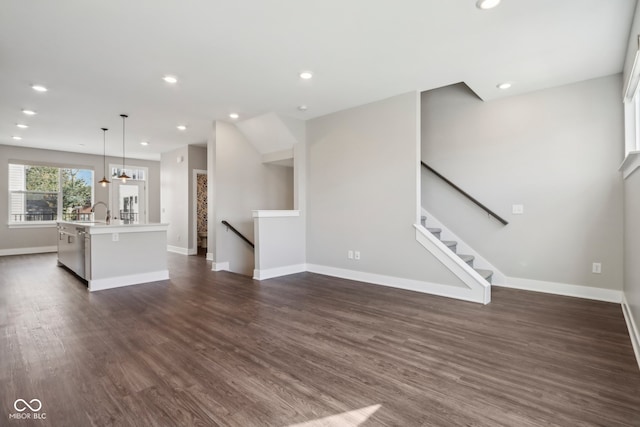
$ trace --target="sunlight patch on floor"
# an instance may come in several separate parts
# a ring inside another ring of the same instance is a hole
[[[346,412],[302,423],[291,425],[287,427],[356,427],[363,423],[382,406],[378,404]]]

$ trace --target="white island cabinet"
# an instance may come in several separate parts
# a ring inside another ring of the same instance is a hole
[[[164,280],[169,278],[167,263],[167,240],[166,235],[168,224],[108,224],[96,222],[72,222],[60,221],[58,225],[58,264],[67,267],[88,283],[89,292],[119,287]]]

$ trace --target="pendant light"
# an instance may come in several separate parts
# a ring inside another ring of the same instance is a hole
[[[122,180],[123,183],[125,183],[127,179],[131,179],[130,178],[125,172],[125,120],[128,116],[124,114],[119,115],[122,117],[123,123],[123,162],[122,171],[118,178]]]
[[[110,184],[110,182],[106,177],[106,132],[109,128],[100,128],[103,132],[103,167],[104,165],[103,174],[103,178],[98,182],[103,186],[101,187],[106,187],[107,184]]]

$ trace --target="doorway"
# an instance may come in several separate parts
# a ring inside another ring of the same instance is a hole
[[[207,202],[208,204],[207,195],[208,179],[206,170],[193,169],[193,207],[192,230],[192,235],[195,248],[192,253],[206,258],[208,244],[208,231]]]
[[[146,192],[145,181],[129,180],[124,183],[119,180],[114,180],[112,185],[111,198],[112,216],[114,220],[121,220],[123,224],[143,224],[148,222],[146,204]]]

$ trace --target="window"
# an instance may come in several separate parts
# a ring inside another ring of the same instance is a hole
[[[640,92],[636,89],[634,96],[630,99],[625,101],[624,105],[625,115],[625,156],[632,152],[640,149]]]
[[[132,180],[146,181],[146,168],[140,168],[133,166],[135,167],[125,168],[124,171]],[[111,179],[117,179],[117,177],[121,175],[123,169],[111,165]]]
[[[91,209],[93,202],[93,171],[88,169],[68,168],[61,168],[50,166],[15,164],[9,164],[9,222],[15,224],[51,222],[59,220],[88,220],[92,218]]]

